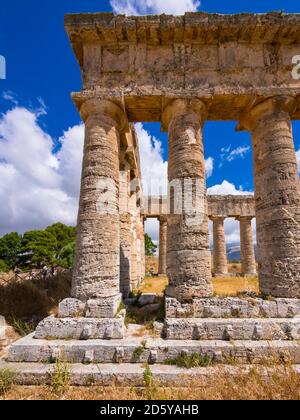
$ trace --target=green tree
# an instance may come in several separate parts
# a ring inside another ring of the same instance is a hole
[[[16,267],[18,260],[18,255],[20,250],[21,242],[22,237],[17,232],[13,232],[8,234],[7,234],[0,238],[0,260],[3,260],[7,268],[7,270],[13,269]]]
[[[153,242],[151,238],[148,234],[145,234],[145,252],[146,256],[153,256],[155,254],[157,247]]]
[[[33,230],[25,233],[22,239],[21,245],[19,253],[18,266],[23,269],[37,268],[41,268],[44,266],[53,266],[56,262],[57,241],[55,236],[48,231],[44,230]]]
[[[63,248],[70,244],[74,243],[76,236],[76,228],[74,227],[67,226],[61,223],[57,223],[46,228],[46,232],[48,232],[52,234],[56,239],[57,243],[56,254],[57,258],[59,256]]]
[[[75,241],[73,242],[71,242],[64,247],[62,249],[58,257],[58,262],[61,267],[67,269],[72,268],[74,263],[75,251]]]
[[[9,268],[5,261],[1,259],[0,260],[0,273],[5,273],[9,272]]]

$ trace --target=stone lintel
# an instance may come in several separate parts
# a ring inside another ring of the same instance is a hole
[[[269,13],[265,14],[239,14],[231,15],[202,13],[187,13],[183,16],[162,15],[150,16],[135,16],[115,15],[111,13],[77,14],[70,14],[65,16],[65,27],[80,65],[83,66],[83,43],[92,43],[110,44],[117,43],[144,43],[151,46],[190,43],[204,44],[207,39],[211,45],[229,42],[278,44],[291,45],[300,43],[300,14]]]

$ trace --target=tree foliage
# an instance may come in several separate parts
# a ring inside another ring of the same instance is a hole
[[[40,268],[47,266],[53,266],[56,262],[57,241],[55,236],[51,233],[46,230],[33,230],[25,233],[23,237],[21,242],[21,246],[19,254],[18,266],[23,269]]]
[[[157,249],[157,247],[153,242],[151,238],[148,234],[145,234],[145,252],[146,256],[154,256]]]
[[[3,236],[0,240],[0,260],[2,260],[1,266],[4,267],[6,266],[7,269],[2,271],[10,271],[8,270],[13,269],[17,266],[18,260],[18,256],[20,251],[21,241],[22,237],[17,232],[13,232]]]
[[[74,261],[75,248],[76,228],[64,225],[60,222],[48,227],[44,230],[34,230],[26,232],[23,236],[15,232],[10,233],[0,238],[0,272],[7,272],[17,268],[23,270],[39,269],[45,266],[50,268],[56,265],[66,268],[71,268]]]

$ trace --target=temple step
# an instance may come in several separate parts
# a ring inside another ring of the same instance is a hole
[[[34,339],[32,334],[16,342],[9,348],[8,357],[8,362],[17,362],[54,363],[58,360],[64,360],[70,363],[100,364],[105,363],[142,363],[175,365],[191,358],[201,365],[236,363],[241,364],[260,364],[278,362],[286,362],[294,364],[300,364],[300,344],[296,341],[284,341],[278,340],[270,341],[259,341],[243,340],[239,341],[205,340],[167,340],[156,338],[135,337],[118,340],[45,340]]]
[[[93,385],[104,386],[134,386],[141,387],[146,385],[145,380],[145,366],[142,364],[109,364],[95,365],[73,364],[66,366],[69,377],[69,385],[74,386],[89,386]],[[216,377],[224,376],[224,377],[245,375],[253,373],[253,366],[246,365],[242,367],[229,365],[220,366],[202,367],[187,369],[183,369],[176,366],[168,366],[159,364],[150,367],[147,371],[151,376],[153,383],[162,386],[178,386],[178,380],[180,377],[180,387],[190,387],[192,382],[194,387],[213,386]],[[21,385],[40,385],[51,384],[52,376],[56,369],[55,365],[48,365],[40,363],[12,363],[0,362],[0,369],[9,369],[15,373],[14,383]],[[286,368],[282,366],[274,367],[255,367],[257,374],[267,377],[273,374],[278,375],[282,369],[282,374],[286,374]],[[294,365],[289,368],[300,375],[300,365]]]

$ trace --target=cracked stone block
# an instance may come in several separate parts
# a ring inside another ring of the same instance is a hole
[[[120,305],[122,301],[122,295],[120,294],[115,296],[96,299],[91,299],[87,301],[85,309],[85,316],[88,318],[112,318],[116,315]]]
[[[58,317],[63,318],[74,318],[83,316],[85,307],[85,303],[77,299],[69,298],[63,300],[63,301],[59,303],[58,313]]]

